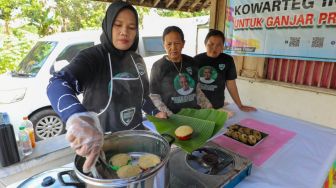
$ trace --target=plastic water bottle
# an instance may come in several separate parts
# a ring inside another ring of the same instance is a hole
[[[21,126],[19,127],[19,131],[18,135],[21,148],[21,149],[23,156],[27,156],[31,154],[33,150],[32,149],[31,140],[30,142],[29,134],[26,130],[25,126]]]
[[[25,126],[27,133],[28,131],[29,136],[32,146],[32,148],[35,148],[36,144],[34,129],[33,124],[28,118],[29,117],[23,117],[23,120],[22,125]]]

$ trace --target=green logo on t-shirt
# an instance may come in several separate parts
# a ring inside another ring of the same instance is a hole
[[[198,74],[200,82],[207,84],[210,84],[214,82],[217,78],[217,72],[213,67],[209,66],[204,66],[199,70]]]
[[[181,73],[177,75],[174,80],[174,87],[177,92],[181,95],[186,95],[191,94],[195,87],[195,82],[188,74],[184,73]]]

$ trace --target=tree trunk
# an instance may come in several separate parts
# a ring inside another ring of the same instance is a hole
[[[9,21],[5,20],[5,28],[4,32],[7,36],[8,35],[10,34],[9,25]]]

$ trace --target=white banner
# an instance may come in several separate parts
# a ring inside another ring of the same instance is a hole
[[[225,52],[235,55],[257,56],[296,59],[315,60],[336,62],[336,0],[242,0],[228,0],[225,29],[226,42],[225,43]]]

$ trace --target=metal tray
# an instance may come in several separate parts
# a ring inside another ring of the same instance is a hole
[[[223,135],[235,140],[239,142],[248,146],[255,146],[265,139],[265,138],[269,135],[261,131],[251,128],[243,126],[239,124],[232,124],[234,125],[230,125],[227,130]],[[255,142],[253,138],[253,136],[255,138]],[[246,136],[246,137],[242,135],[245,134]]]

